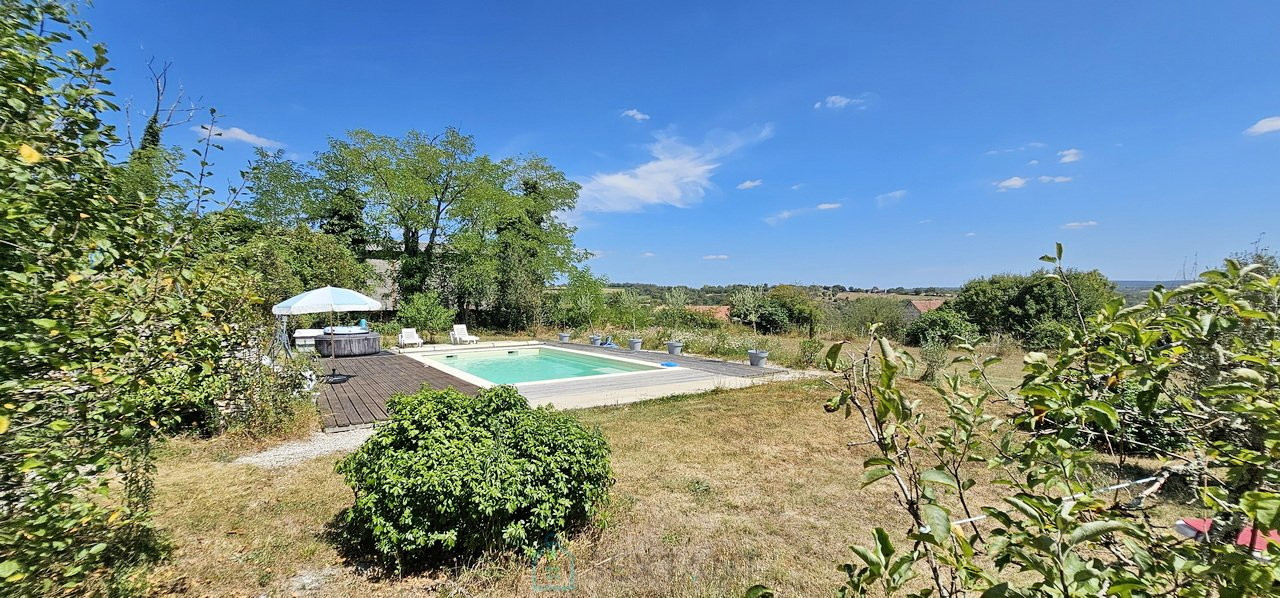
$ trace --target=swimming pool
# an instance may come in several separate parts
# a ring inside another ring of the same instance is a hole
[[[544,347],[529,348],[465,351],[425,356],[425,360],[444,367],[439,369],[458,371],[494,384],[511,384],[657,370],[662,367],[642,363]]]

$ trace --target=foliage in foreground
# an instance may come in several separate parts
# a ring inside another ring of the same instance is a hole
[[[395,397],[387,404],[391,418],[358,450],[336,466],[355,493],[355,504],[344,513],[349,538],[398,568],[412,567],[442,558],[473,555],[489,549],[512,549],[530,552],[556,536],[587,524],[613,483],[607,443],[599,431],[588,429],[573,417],[546,407],[533,410],[512,386],[485,389],[472,399],[452,389]]]
[[[0,2],[0,96],[0,192],[2,252],[0,256],[0,595],[119,593],[136,588],[142,568],[161,548],[147,516],[151,492],[151,444],[169,423],[183,397],[150,391],[165,384],[186,387],[214,371],[231,349],[247,342],[254,330],[243,325],[256,304],[233,274],[198,266],[190,245],[191,226],[169,221],[154,199],[141,193],[115,194],[127,185],[115,179],[108,152],[116,139],[99,115],[114,109],[105,90],[106,51],[99,46],[85,53],[80,46],[84,31],[65,8],[50,3]]]
[[[1199,282],[1171,291],[1156,289],[1145,303],[1125,308],[1116,299],[1088,319],[1086,329],[1068,331],[1063,351],[1054,358],[1038,352],[1026,355],[1025,379],[1009,398],[988,384],[985,369],[999,358],[981,358],[965,343],[968,376],[949,376],[937,389],[947,406],[946,418],[929,417],[897,386],[897,375],[911,359],[882,339],[875,340],[849,368],[839,368],[842,392],[826,408],[861,420],[880,454],[864,462],[863,484],[891,483],[912,524],[907,548],[895,547],[884,529],[875,529],[873,546],[853,546],[858,562],[843,565],[848,580],[841,594],[906,593],[915,596],[1038,596],[1271,595],[1280,579],[1280,545],[1272,542],[1259,559],[1234,543],[1242,528],[1280,529],[1280,276],[1228,260],[1223,270],[1207,272]],[[1177,410],[1188,452],[1156,451],[1165,460],[1152,487],[1138,486],[1132,499],[1113,501],[1098,492],[1102,485],[1128,480],[1106,478],[1098,463],[1123,464],[1124,453],[1096,453],[1090,440],[1097,430],[1132,443],[1134,435],[1116,409],[1118,399],[1150,416],[1159,404]],[[1169,522],[1151,516],[1147,500],[1173,475],[1190,477],[1201,508],[1213,518],[1212,534],[1200,544],[1172,535]],[[977,483],[966,465],[977,462],[1001,470],[1010,494],[1003,505],[974,505],[966,492]],[[987,406],[995,399],[1007,400],[1020,409],[1008,420],[992,415]],[[990,519],[960,526],[953,522],[978,515],[978,509]],[[828,353],[827,364],[835,371],[840,351],[838,344]],[[1062,273],[1059,254],[1045,257]]]

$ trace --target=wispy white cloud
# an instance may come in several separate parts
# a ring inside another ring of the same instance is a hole
[[[789,188],[792,190],[798,190],[802,188],[803,187],[803,183],[798,183],[793,185]]]
[[[596,259],[604,256],[606,253],[604,250],[586,249],[587,259]]]
[[[1073,177],[1067,176],[1045,176],[1043,175],[1036,178],[1040,183],[1063,183],[1071,181]]]
[[[907,191],[902,189],[880,194],[875,197],[878,207],[886,207],[895,204],[907,195]]]
[[[706,255],[701,258],[704,260],[725,260],[729,259],[729,255],[719,254],[714,254],[710,255]]]
[[[1036,141],[1034,141],[1015,147],[989,150],[985,153],[988,155],[994,155],[1025,151],[1033,149],[1037,149],[1045,147],[1045,143]]]
[[[643,113],[636,109],[633,108],[625,110],[620,113],[620,116],[631,118],[638,122],[644,121],[650,119],[650,115]]]
[[[742,190],[750,189],[761,186],[763,183],[762,179],[754,179],[752,180],[746,180],[738,184],[735,188]]]
[[[1039,164],[1039,160],[1035,159],[1031,159],[1033,160],[1029,160],[1027,164],[1031,166],[1034,166]]]
[[[1059,162],[1062,163],[1069,163],[1078,161],[1083,158],[1083,153],[1081,149],[1071,148],[1059,152],[1056,154],[1060,157]]]
[[[839,209],[844,205],[838,202],[824,202],[809,208],[802,208],[783,210],[764,218],[763,221],[771,226],[775,226],[793,217],[815,211],[825,211]]]
[[[1002,192],[1014,189],[1019,189],[1025,186],[1029,182],[1028,178],[1017,176],[1013,176],[995,183],[997,190]]]
[[[653,252],[647,251],[642,253],[641,252],[640,256],[646,258],[654,257],[657,255]]]
[[[1062,225],[1061,228],[1070,230],[1086,228],[1097,226],[1098,222],[1091,220],[1085,221],[1069,222]]]
[[[933,220],[931,219],[923,219],[918,222],[918,224],[928,224],[933,222]]]
[[[774,131],[770,124],[747,132],[714,134],[700,146],[692,146],[675,137],[660,134],[649,148],[652,159],[633,168],[616,172],[598,173],[579,181],[582,185],[576,212],[638,212],[649,206],[664,205],[687,207],[698,202],[712,186],[711,177],[720,164],[719,160],[748,145],[770,138]]]
[[[1271,117],[1263,118],[1242,132],[1246,135],[1255,136],[1273,132],[1280,131],[1280,116],[1273,116]]]
[[[798,213],[796,210],[784,210],[782,211],[767,217],[762,220],[769,225],[776,225],[790,218]]]
[[[814,109],[822,109],[841,110],[851,106],[860,109],[865,109],[867,102],[867,95],[865,93],[856,98],[852,98],[840,95],[831,95],[822,100],[815,102]]]
[[[284,148],[284,143],[256,135],[238,127],[225,128],[209,125],[191,126],[191,130],[197,132],[202,140],[212,135],[215,141],[223,140],[238,141],[265,148]]]
[[[967,232],[963,235],[966,237],[974,237],[978,234],[975,232]]]

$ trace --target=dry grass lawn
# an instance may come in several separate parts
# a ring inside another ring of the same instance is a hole
[[[572,596],[738,596],[753,583],[766,583],[785,596],[829,595],[843,582],[836,566],[851,559],[847,544],[867,542],[872,528],[880,525],[901,534],[907,521],[893,505],[890,483],[860,489],[861,463],[871,448],[846,446],[867,436],[858,423],[821,410],[830,392],[815,379],[574,412],[583,422],[600,427],[611,443],[617,483],[611,503],[599,527],[571,541],[577,587]],[[392,596],[424,595],[505,596],[533,594],[528,561],[497,557],[463,567],[400,578],[375,576],[344,561],[326,538],[326,527],[352,496],[333,469],[337,456],[324,457],[286,469],[266,470],[228,463],[235,454],[244,450],[219,441],[174,441],[158,464],[157,523],[173,537],[172,561],[158,569],[152,579],[157,594]],[[980,504],[998,504],[1002,488],[980,485],[974,500]],[[932,392],[910,383],[908,390],[927,400]]]

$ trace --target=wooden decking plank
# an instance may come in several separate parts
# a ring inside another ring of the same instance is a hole
[[[326,429],[371,423],[388,418],[386,399],[392,395],[418,392],[424,385],[433,388],[454,387],[468,395],[479,391],[477,387],[420,363],[410,357],[388,353],[370,356],[339,358],[330,367],[326,359],[325,368],[334,367],[341,373],[353,376],[345,382],[336,384],[323,384],[316,403]]]

